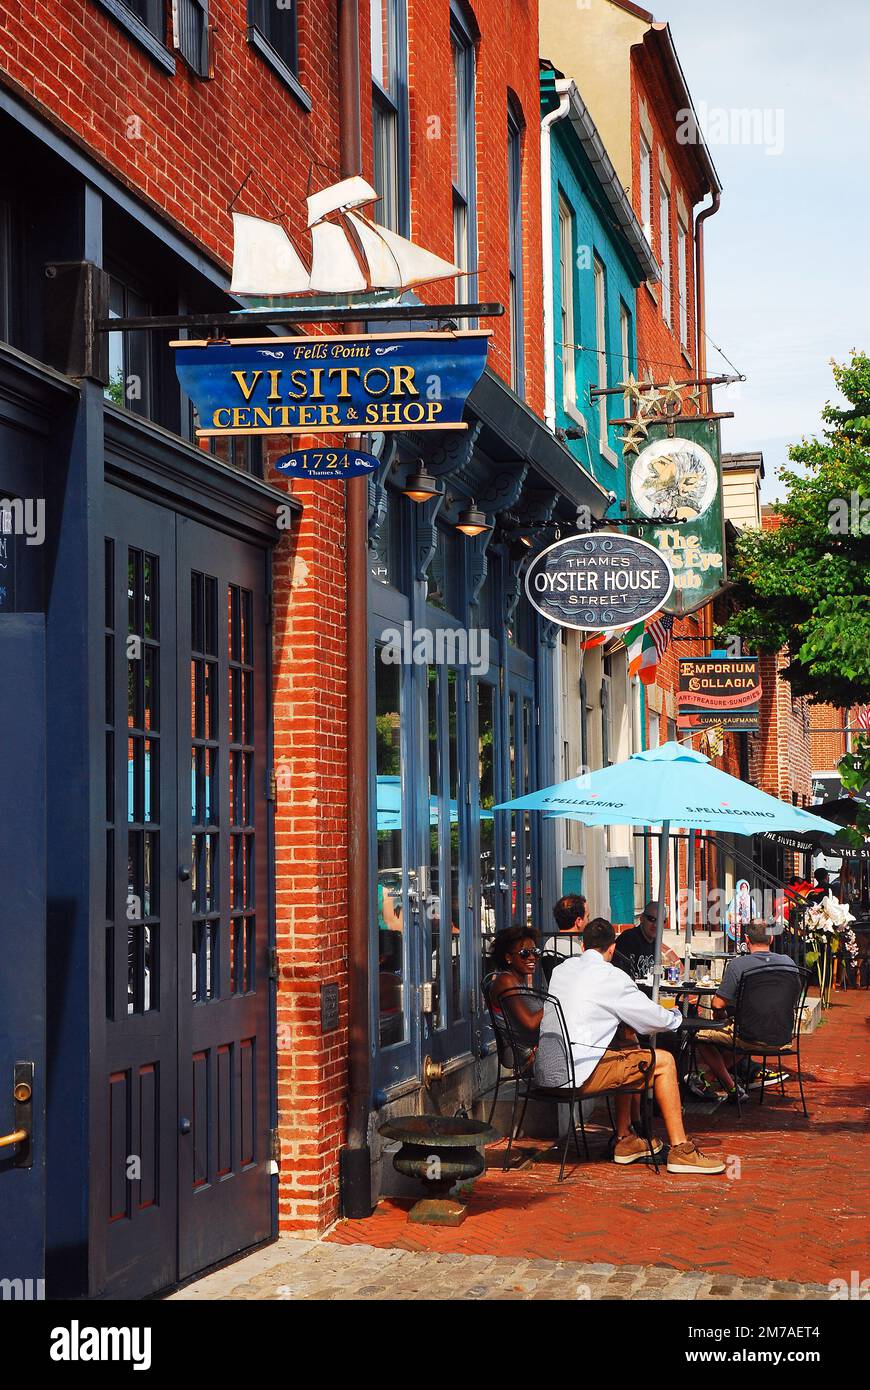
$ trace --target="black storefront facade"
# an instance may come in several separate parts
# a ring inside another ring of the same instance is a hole
[[[274,1020],[270,967],[272,867],[269,780],[271,737],[270,571],[278,505],[289,501],[257,477],[255,454],[211,455],[190,444],[192,419],[161,341],[111,334],[108,355],[86,329],[100,313],[185,312],[226,302],[222,273],[32,111],[3,90],[0,111],[5,161],[0,207],[3,294],[0,330],[0,498],[4,499],[0,579],[0,881],[0,1133],[28,1130],[30,1141],[0,1148],[0,1229],[10,1296],[137,1297],[169,1285],[277,1231],[277,1194],[269,1160],[274,1101]]]
[[[488,369],[467,401],[465,433],[449,435],[395,435],[383,441],[382,467],[369,482],[370,836],[372,1151],[375,1157],[373,1193],[389,1191],[395,1178],[377,1135],[377,1125],[390,1115],[471,1107],[492,1080],[494,1056],[479,989],[489,944],[498,929],[520,919],[541,930],[559,893],[553,852],[554,826],[538,817],[493,814],[490,808],[501,800],[557,779],[552,719],[554,666],[559,629],[535,613],[522,590],[525,567],[535,548],[575,528],[579,507],[601,518],[609,498],[538,418]],[[421,467],[436,481],[439,492],[416,502],[407,496]],[[473,536],[460,530],[471,506],[485,517],[486,529]]]

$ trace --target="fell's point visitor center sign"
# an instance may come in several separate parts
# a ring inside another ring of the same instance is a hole
[[[406,334],[248,339],[227,342],[175,341],[177,378],[198,412],[197,436],[450,429],[465,429],[462,414],[467,397],[483,372],[490,333],[481,331]]]
[[[563,626],[589,631],[630,626],[652,615],[665,604],[673,588],[673,573],[666,557],[646,542],[617,533],[573,536],[556,542],[536,556],[527,570],[525,584],[527,596],[534,607],[546,618]]]

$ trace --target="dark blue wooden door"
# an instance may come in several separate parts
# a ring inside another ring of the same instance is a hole
[[[104,1086],[96,1098],[106,1143],[95,1162],[101,1216],[96,1238],[104,1264],[99,1290],[111,1296],[141,1296],[165,1287],[271,1235],[269,910],[267,809],[269,748],[266,603],[267,553],[130,493],[109,487],[106,550],[106,746],[107,766]]]
[[[45,1188],[45,645],[44,617],[38,613],[0,616],[0,962],[0,1141],[26,1128],[29,1137],[22,1143],[0,1143],[0,1245],[3,1255],[1,1278],[8,1280],[6,1297],[33,1298],[41,1296],[40,1281],[44,1278]],[[32,1086],[30,1104],[14,1099],[17,1067],[19,1084]]]

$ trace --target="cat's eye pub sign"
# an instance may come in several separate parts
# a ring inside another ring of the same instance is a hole
[[[647,443],[630,465],[629,490],[632,514],[653,524],[644,525],[640,534],[666,556],[674,573],[674,587],[665,609],[676,616],[690,613],[705,605],[722,589],[726,576],[719,432],[718,420],[677,418],[674,437],[669,437],[667,425],[650,425]]]

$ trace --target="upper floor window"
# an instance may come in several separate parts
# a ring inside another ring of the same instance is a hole
[[[620,342],[622,381],[627,382],[631,369],[631,314],[624,302],[620,300]],[[624,413],[627,419],[631,412],[631,398],[626,394],[623,399]]]
[[[109,383],[104,392],[106,399],[116,405],[148,418],[154,418],[154,367],[149,333],[125,331],[108,333]],[[109,277],[109,318],[145,317],[151,313],[151,306],[145,298],[116,276]]]
[[[596,324],[597,385],[605,390],[608,385],[607,303],[606,298],[606,277],[604,265],[596,255],[594,259],[594,281]],[[599,441],[601,449],[607,449],[609,445],[608,431],[609,427],[607,396],[601,395],[598,399],[599,425]]]
[[[175,74],[175,62],[171,52],[167,47],[166,0],[96,0],[102,9],[110,14],[132,39],[138,43],[163,70],[171,74]],[[173,37],[174,47],[178,48],[176,14],[173,14]],[[185,59],[189,61],[188,54],[183,52]],[[202,2],[207,8],[207,0]]]
[[[158,38],[162,40],[165,35],[165,7],[162,0],[121,0],[123,7],[129,10],[140,19],[143,24]]]
[[[564,408],[576,407],[576,368],[574,326],[574,252],[573,213],[566,199],[560,193],[558,213],[560,299],[560,334],[563,383],[562,394]]]
[[[678,221],[677,244],[679,313],[679,330],[681,346],[686,350],[688,346],[688,322],[689,318],[688,293],[688,250],[689,244],[688,231],[683,219],[679,217]]]
[[[454,244],[454,261],[464,273],[476,270],[477,243],[475,194],[476,175],[475,152],[475,53],[473,36],[458,11],[454,9],[451,14],[451,42],[453,71],[451,124]],[[473,274],[458,276],[456,283],[456,303],[471,302]]]
[[[602,762],[603,767],[611,766],[612,762],[612,692],[613,658],[607,655],[603,660],[603,665],[600,700],[601,704]]]
[[[298,0],[248,0],[248,40],[289,88],[306,110],[311,110],[311,99],[298,82],[299,47],[298,36]]]
[[[370,28],[373,114],[374,184],[379,196],[374,212],[375,219],[384,226],[399,233],[407,233],[409,218],[409,186],[407,118],[407,31],[406,0],[370,0]]]
[[[520,117],[510,105],[508,111],[508,202],[509,224],[509,295],[511,366],[511,385],[516,392],[521,393],[524,385],[524,339],[522,241],[522,135]]]
[[[670,212],[671,206],[670,193],[666,183],[663,179],[660,184],[660,254],[662,274],[661,286],[662,292],[662,317],[669,326],[672,321]]]
[[[640,138],[640,186],[641,218],[642,226],[648,242],[652,245],[652,153],[651,146],[642,132]]]
[[[12,286],[13,282],[12,259],[12,208],[8,202],[0,200],[0,341],[10,342],[12,338]]]
[[[209,36],[209,0],[172,0],[172,15],[173,47],[180,52],[188,66],[201,77],[210,77]]]

